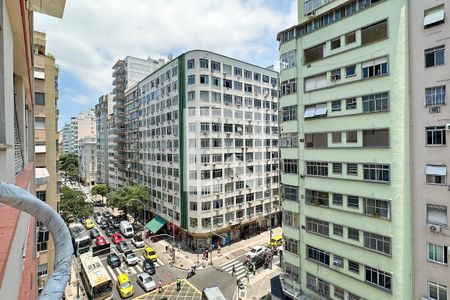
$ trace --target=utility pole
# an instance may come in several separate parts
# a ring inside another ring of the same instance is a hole
[[[270,223],[269,230],[269,244],[272,249],[273,246],[271,245],[272,237],[272,228]],[[270,258],[270,269],[272,269],[273,259],[273,252],[271,248],[270,251],[271,249],[270,253],[271,257]],[[269,219],[270,221],[270,218]]]
[[[77,258],[76,262],[77,264],[76,269],[77,287],[77,299],[81,298],[80,297],[80,289],[79,270],[80,263],[79,250],[79,241],[77,244],[77,251],[76,249]]]

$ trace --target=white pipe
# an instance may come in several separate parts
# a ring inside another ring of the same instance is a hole
[[[61,299],[65,290],[67,284],[70,279],[73,253],[73,248],[69,231],[65,223],[58,213],[43,201],[37,198],[29,192],[14,185],[0,182],[0,202],[6,204],[31,215],[48,228],[55,245],[55,266],[52,274],[48,279],[39,297],[39,300],[48,300]]]

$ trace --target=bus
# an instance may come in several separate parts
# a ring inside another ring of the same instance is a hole
[[[207,288],[203,289],[202,296],[201,300],[226,300],[225,296],[223,294],[219,288],[220,287],[209,287],[211,288]]]
[[[84,226],[80,223],[73,223],[69,224],[69,229],[71,234],[74,251],[75,255],[78,255],[89,251],[91,246],[91,240],[89,234],[84,228]]]
[[[94,257],[89,253],[84,253],[79,256],[81,268],[81,278],[84,284],[86,293],[87,293],[89,299],[94,300],[99,300],[112,299],[112,293],[113,285],[112,280],[105,268],[102,264],[99,257]]]

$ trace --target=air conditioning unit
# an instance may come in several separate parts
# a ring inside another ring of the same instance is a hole
[[[334,265],[341,268],[343,267],[343,261],[338,259],[334,259],[333,261],[333,265]]]
[[[435,232],[440,232],[441,230],[441,226],[433,224],[428,224],[428,228],[429,226],[430,231]]]
[[[332,81],[336,81],[340,79],[340,76],[338,75],[332,75],[331,78]]]
[[[429,113],[440,113],[440,106],[433,106],[435,107],[430,107],[429,109]]]
[[[449,131],[450,131],[450,123],[447,123],[446,126],[446,130]]]

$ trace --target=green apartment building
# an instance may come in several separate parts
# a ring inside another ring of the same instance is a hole
[[[283,231],[285,238],[283,291],[296,299],[412,299],[411,206],[409,107],[408,50],[408,8],[406,0],[299,0],[298,5],[298,25],[279,33],[281,70],[280,77],[280,118],[282,173]]]

